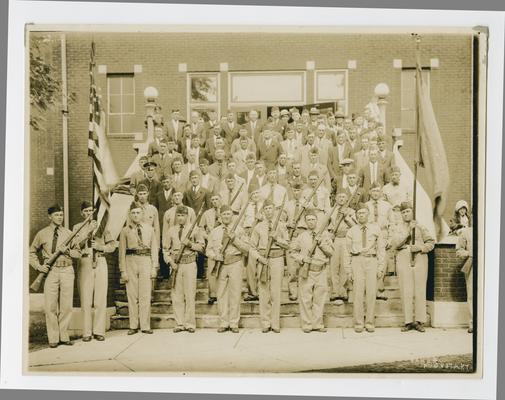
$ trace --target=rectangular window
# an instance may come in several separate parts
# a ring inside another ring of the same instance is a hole
[[[135,83],[133,74],[107,74],[108,105],[108,133],[134,133],[135,102]]]
[[[229,87],[230,93],[229,99],[231,107],[240,107],[250,105],[276,105],[281,106],[286,104],[297,105],[301,105],[305,104],[306,98],[306,87],[305,72],[237,72],[229,74],[230,82]]]
[[[405,131],[415,131],[416,127],[416,85],[415,68],[404,68],[401,73],[401,128]],[[430,87],[430,71],[426,69],[422,71],[423,80],[427,83],[428,90]]]
[[[323,70],[315,71],[314,78],[314,92],[315,90],[314,98],[316,103],[320,103],[335,102],[336,106],[335,105],[336,112],[347,115],[348,111],[348,70]]]
[[[187,116],[188,122],[192,111],[197,111],[203,119],[208,119],[208,112],[213,109],[219,116],[220,84],[219,75],[216,73],[195,73],[193,74],[188,74],[187,91],[188,105]]]

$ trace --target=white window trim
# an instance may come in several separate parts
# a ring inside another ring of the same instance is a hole
[[[214,108],[217,113],[219,119],[221,115],[220,109],[221,105],[221,81],[219,72],[204,72],[200,73],[196,72],[187,73],[186,84],[186,103],[187,107],[186,112],[186,117],[188,124],[190,120],[190,115],[192,107],[197,108]],[[191,102],[191,76],[217,76],[217,89],[216,102],[209,102],[205,103],[199,102]]]
[[[262,106],[283,106],[287,104],[295,106],[302,106],[307,104],[307,81],[306,77],[307,75],[306,71],[294,70],[287,71],[234,71],[228,73],[228,94],[227,103],[228,109],[240,107],[254,107],[259,105]],[[293,74],[298,74],[303,75],[303,90],[302,101],[296,102],[289,101],[267,102],[269,103],[261,102],[243,102],[235,103],[231,101],[231,94],[232,86],[231,82],[232,78],[232,75],[262,75],[264,74],[276,74],[280,75]]]
[[[321,69],[314,71],[314,103],[320,103],[337,102],[337,99],[319,99],[317,95],[318,86],[317,88],[318,83],[317,79],[320,72],[324,73],[333,72],[339,72],[337,73],[345,72],[345,115],[348,116],[349,104],[349,87],[348,83],[349,71],[348,69]]]
[[[400,122],[401,120],[403,111],[416,111],[415,109],[404,107],[404,92],[402,86],[402,80],[400,75]],[[422,69],[422,72],[426,71],[428,87],[428,94],[431,99],[431,68],[429,69]],[[415,131],[415,126],[414,128],[402,127],[403,132],[411,132]],[[415,69],[409,68],[403,68],[400,70],[402,74],[405,71],[413,71],[415,74]],[[415,87],[414,97],[417,95],[417,87]]]
[[[119,115],[136,115],[136,108],[135,101],[136,97],[135,75],[125,73],[122,77],[131,76],[133,80],[133,112],[129,113],[124,113],[122,112],[118,113],[114,113],[110,112],[110,78],[115,75],[108,76],[106,77],[107,81],[107,127],[106,131],[109,136],[117,136],[132,135],[135,133],[129,132],[114,132],[109,133],[109,117]],[[123,121],[121,117],[121,131],[123,131]],[[121,96],[123,95],[122,86],[123,83],[121,79]],[[121,99],[121,109],[123,104]],[[121,73],[116,75],[122,75]]]

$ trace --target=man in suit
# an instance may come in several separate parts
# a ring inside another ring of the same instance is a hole
[[[223,134],[222,130],[221,125],[215,125],[210,131],[205,144],[205,149],[210,161],[214,161],[214,155],[215,151],[219,144],[224,144]]]
[[[213,176],[209,173],[209,160],[205,158],[200,161],[201,182],[201,186],[206,189],[209,194],[216,193],[219,191],[219,182],[217,178]]]
[[[347,142],[351,148],[351,153],[353,154],[357,152],[361,149],[361,145],[360,141],[357,136],[357,131],[355,127],[351,126],[347,132]]]
[[[258,185],[261,188],[267,182],[267,178],[266,173],[267,169],[264,161],[262,160],[257,160],[255,165],[256,171],[254,183]]]
[[[300,185],[302,189],[304,188],[307,183],[307,181],[306,177],[302,174],[301,170],[301,166],[300,162],[296,161],[292,164],[290,172],[288,175],[288,184],[289,190],[287,191],[291,194],[289,195],[293,194],[291,188],[292,188],[294,184],[296,184]],[[289,197],[292,198],[292,196]]]
[[[186,161],[186,157],[188,149],[191,147],[192,137],[192,133],[190,124],[185,124],[183,128],[183,134],[180,140],[179,141],[179,148],[181,153]]]
[[[183,171],[183,166],[181,158],[175,158],[172,163],[173,179],[173,187],[176,191],[180,191],[182,194],[186,189],[188,184],[189,178],[187,171]]]
[[[347,158],[341,161],[341,171],[339,175],[337,175],[337,177],[334,182],[335,187],[339,190],[343,189],[344,191],[348,186],[348,176],[351,170],[354,169],[354,160],[351,158]]]
[[[225,177],[228,171],[227,170],[225,160],[225,151],[222,147],[216,149],[214,156],[214,162],[209,167],[209,173],[218,179],[219,182]]]
[[[161,176],[161,181],[162,187],[160,191],[155,196],[153,205],[157,208],[158,212],[159,223],[159,227],[163,227],[163,218],[166,211],[172,207],[172,196],[174,192],[172,185],[172,176],[167,174]],[[168,279],[170,275],[169,265],[164,261],[162,252],[160,250],[160,255],[159,259],[160,263],[159,278],[164,279]],[[161,236],[160,238],[160,244],[161,242]]]
[[[157,177],[156,172],[157,165],[154,161],[150,161],[144,164],[146,171],[145,179],[141,181],[137,186],[137,195],[138,193],[138,189],[141,185],[145,185],[149,192],[148,200],[151,205],[155,200],[156,194],[161,188],[161,184]]]
[[[361,145],[361,149],[353,154],[353,157],[355,161],[355,166],[358,171],[360,171],[363,167],[367,165],[369,161],[368,157],[369,151],[369,138],[368,134],[363,134],[360,139]]]
[[[381,186],[388,182],[388,175],[384,166],[379,159],[379,152],[377,148],[372,148],[369,153],[369,162],[360,172],[360,181],[363,188],[364,194],[364,200],[368,202],[369,196],[369,191],[372,184],[377,184]]]
[[[148,150],[148,156],[152,157],[154,155],[160,152],[160,145],[162,141],[166,138],[164,135],[163,128],[160,126],[156,126],[154,129],[154,139],[153,141],[149,143]]]
[[[156,174],[161,177],[163,175],[170,174],[172,173],[171,168],[171,164],[174,156],[169,157],[168,152],[168,144],[166,139],[162,139],[160,143],[158,149],[159,149],[158,153],[153,155],[152,160],[154,162],[157,164]]]
[[[236,122],[235,118],[235,114],[230,110],[228,110],[226,120],[226,122],[222,123],[221,127],[225,134],[225,140],[229,148],[234,140],[239,137],[239,133],[240,125]]]
[[[260,141],[257,147],[257,158],[263,160],[267,166],[274,166],[279,156],[283,152],[279,143],[272,138],[272,132],[269,130],[265,130],[263,133],[263,137]]]
[[[271,122],[270,120],[271,125],[270,129],[275,131],[279,133],[283,133],[283,122],[280,117],[280,112],[279,107],[275,106],[271,108]]]
[[[350,147],[346,140],[345,132],[342,130],[338,130],[336,138],[337,144],[331,148],[330,152],[328,156],[328,169],[330,173],[332,180],[337,178],[340,172],[340,164],[344,159],[351,158],[352,152]]]
[[[190,121],[190,125],[192,136],[195,135],[200,139],[200,142],[202,146],[205,144],[206,136],[205,124],[200,121],[200,116],[199,112],[195,111],[192,111],[191,114]]]
[[[327,165],[328,161],[328,156],[329,152],[333,145],[332,141],[326,137],[326,125],[320,124],[316,130],[316,134],[315,143],[319,151],[319,159],[321,164]]]
[[[208,156],[206,150],[200,146],[201,142],[200,143],[200,138],[197,134],[193,134],[191,137],[191,143],[190,147],[185,149],[185,152],[184,157],[187,163],[188,159],[188,154],[191,153],[195,156],[195,161],[198,165],[200,161],[200,160],[204,158],[208,158]]]
[[[183,128],[183,124],[180,120],[181,118],[179,109],[173,109],[171,117],[166,125],[168,136],[173,138],[177,145],[182,137]]]
[[[303,146],[298,142],[295,137],[295,130],[291,127],[286,128],[286,139],[281,142],[281,146],[284,152],[287,156],[287,160],[289,164],[292,164],[294,160],[298,160],[300,157],[300,148]]]
[[[302,171],[308,171],[309,166],[310,162],[310,153],[311,149],[316,148],[315,137],[316,137],[314,132],[308,132],[306,138],[306,144],[302,146],[299,152],[300,156],[298,160],[301,164]]]
[[[210,201],[209,194],[206,189],[201,187],[200,177],[200,173],[197,169],[190,172],[189,176],[191,187],[184,192],[183,203],[184,204],[190,207],[194,210],[197,215],[203,205],[204,210],[208,209],[210,205]]]
[[[246,130],[248,138],[252,139],[256,145],[259,141],[260,136],[263,126],[263,124],[258,119],[258,112],[255,110],[251,110],[249,113],[249,119],[247,123],[242,126]]]
[[[256,173],[256,158],[254,154],[255,153],[248,153],[245,160],[245,170],[240,174],[238,175],[245,181],[247,188],[248,188],[251,183],[251,182],[255,181]]]
[[[204,124],[205,134],[205,139],[207,139],[212,133],[213,128],[216,126],[220,124],[216,111],[214,109],[210,109],[207,111],[208,119]]]
[[[378,148],[379,150],[379,154],[380,160],[385,169],[388,175],[390,172],[392,167],[395,165],[394,160],[394,156],[391,150],[387,149],[386,146],[387,143],[385,138],[383,135],[379,135],[377,141]]]

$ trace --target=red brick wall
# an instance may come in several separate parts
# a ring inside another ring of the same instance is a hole
[[[463,264],[462,260],[456,256],[455,244],[437,244],[431,258],[430,263],[428,285],[428,300],[446,302],[450,301],[457,302],[462,302],[466,301],[466,287],[464,275],[461,271]]]

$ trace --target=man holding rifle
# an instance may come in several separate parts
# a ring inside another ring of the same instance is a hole
[[[196,219],[192,226],[188,222],[188,211],[186,207],[182,206],[178,206],[176,210],[176,225],[169,228],[167,235],[163,237],[163,251],[165,262],[171,265],[174,273],[174,286],[172,292],[172,301],[176,322],[175,333],[186,331],[194,334],[196,326],[195,308],[196,286],[197,269],[196,262],[196,257],[198,253],[203,251],[205,244],[204,238],[196,224]]]
[[[31,267],[43,274],[47,274],[44,285],[45,314],[47,334],[50,348],[56,348],[59,344],[68,345],[74,344],[69,338],[68,327],[71,319],[73,303],[74,269],[72,263],[72,258],[77,258],[81,255],[77,249],[69,247],[68,239],[71,239],[72,232],[66,228],[62,226],[64,217],[63,208],[57,204],[48,208],[48,213],[50,224],[37,233],[30,247],[29,263]],[[48,260],[56,253],[61,253],[51,266]],[[39,252],[43,262],[39,262]]]
[[[92,220],[90,224],[86,224],[87,218],[93,215],[94,209],[93,205],[87,201],[81,202],[81,216],[84,218],[84,222],[80,222],[73,227],[73,232],[80,230],[74,239],[74,243],[81,249],[81,256],[79,260],[79,289],[82,313],[83,313],[83,342],[90,342],[93,336],[97,341],[101,341],[105,340],[107,295],[108,283],[108,269],[105,254],[114,251],[115,247],[115,241],[106,229],[101,236],[96,236],[95,232],[97,227],[96,221]],[[92,306],[95,312],[92,319]],[[79,228],[84,224],[88,225],[81,229]]]
[[[333,252],[332,239],[324,226],[317,231],[318,219],[316,211],[312,209],[305,210],[305,221],[307,226],[307,230],[300,233],[298,237],[294,240],[291,251],[294,259],[298,262],[299,266],[298,272],[299,274],[299,300],[301,324],[303,332],[308,333],[312,331],[325,332],[328,330],[324,327],[323,316],[324,306],[327,299],[328,291],[328,276],[327,267],[329,263],[329,259]]]
[[[254,263],[259,262],[258,282],[259,296],[260,316],[263,333],[267,333],[271,330],[276,333],[280,333],[280,315],[281,293],[282,280],[284,271],[284,255],[285,251],[289,246],[289,237],[284,223],[280,221],[280,217],[283,211],[281,206],[274,221],[274,205],[268,198],[263,204],[263,212],[265,219],[257,224],[253,230],[251,236],[251,241],[250,258]]]
[[[212,272],[218,279],[217,295],[218,303],[219,323],[218,334],[230,330],[234,333],[239,333],[238,324],[240,317],[240,309],[242,280],[243,256],[249,252],[249,245],[242,237],[245,235],[239,225],[245,210],[246,204],[241,211],[238,217],[233,222],[233,211],[227,204],[221,207],[221,215],[222,225],[215,228],[210,232],[206,253],[207,257],[216,263]]]

